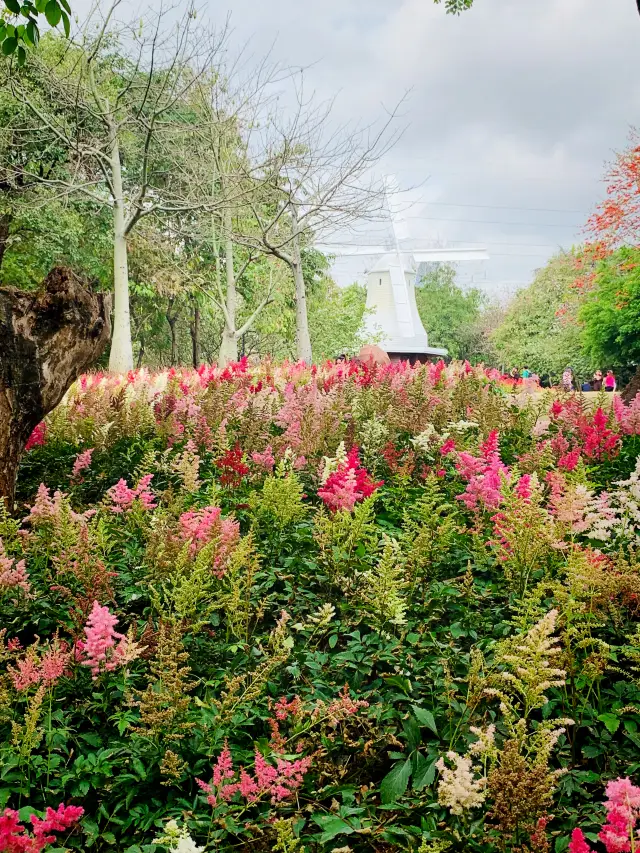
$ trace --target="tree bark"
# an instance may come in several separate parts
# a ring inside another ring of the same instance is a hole
[[[179,314],[179,309],[172,310],[175,303],[175,297],[169,297],[167,310],[165,315],[170,328],[171,340],[170,364],[172,367],[177,365],[178,357],[177,348],[176,324]]]
[[[190,325],[190,330],[192,345],[192,363],[194,370],[197,370],[200,365],[200,310],[199,305],[196,299],[194,299],[193,308],[193,313]]]
[[[295,289],[296,315],[296,350],[298,359],[312,365],[312,349],[309,330],[305,283],[303,273],[299,239],[296,234],[292,242],[293,256],[291,266],[294,279]]]
[[[225,250],[226,289],[225,298],[225,322],[219,354],[219,365],[223,367],[229,363],[238,359],[238,350],[237,345],[238,337],[236,327],[237,303],[237,295],[234,264],[233,242],[231,235],[231,222],[230,211],[224,210]]]
[[[109,368],[111,372],[125,373],[133,369],[133,353],[131,333],[128,270],[128,257],[123,189],[121,164],[117,132],[114,127],[112,131],[111,148],[111,177],[113,185],[114,271],[114,302],[113,335],[110,354]]]
[[[636,372],[628,384],[626,385],[621,394],[622,400],[627,404],[632,402],[640,391],[640,365],[636,368]]]
[[[8,246],[9,233],[12,220],[12,214],[8,213],[5,213],[0,216],[0,269],[1,269],[5,253]]]
[[[84,282],[69,269],[56,267],[46,278],[41,293],[27,293],[9,288],[0,288],[0,498],[4,497],[12,505],[20,456],[34,428],[58,404],[73,381],[99,357],[107,345],[111,333],[110,319],[111,299],[109,295],[91,293]]]

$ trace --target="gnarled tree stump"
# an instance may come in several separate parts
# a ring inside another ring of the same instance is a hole
[[[624,402],[628,404],[632,402],[640,391],[640,367],[638,367],[635,374],[627,385],[623,390],[621,395]]]
[[[8,288],[0,288],[0,498],[5,497],[11,507],[13,501],[16,477],[20,456],[34,428],[58,404],[73,381],[101,355],[110,337],[110,296],[92,293],[84,282],[68,268],[55,268],[49,273],[39,292],[30,293]]]

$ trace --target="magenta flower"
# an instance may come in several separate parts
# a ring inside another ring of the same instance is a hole
[[[337,470],[330,474],[322,488],[318,490],[318,495],[331,511],[346,510],[351,511],[357,502],[361,502],[370,496],[382,485],[383,481],[374,482],[366,469],[362,468],[360,464],[358,448],[354,446],[349,453],[345,462],[340,464]]]

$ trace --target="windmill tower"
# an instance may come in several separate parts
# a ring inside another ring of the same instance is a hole
[[[398,201],[398,187],[394,178],[388,176],[385,180],[386,207],[389,215],[392,236],[391,245],[335,246],[323,248],[329,253],[346,257],[363,256],[377,257],[376,263],[368,270],[366,307],[369,311],[365,321],[366,330],[373,336],[383,334],[379,346],[387,352],[392,360],[424,361],[431,357],[447,356],[447,350],[430,346],[427,335],[418,312],[415,293],[417,268],[419,264],[427,262],[457,262],[487,260],[489,256],[485,248],[435,249],[431,248],[415,249],[403,249],[402,244],[410,235]]]

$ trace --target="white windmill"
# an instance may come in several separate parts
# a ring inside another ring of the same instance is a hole
[[[391,245],[329,246],[321,247],[324,252],[344,257],[365,256],[378,257],[377,261],[368,271],[366,305],[368,312],[365,322],[366,330],[373,335],[383,335],[379,345],[394,360],[407,359],[424,361],[430,356],[443,356],[447,354],[447,350],[429,346],[428,337],[418,313],[415,291],[417,267],[422,262],[458,262],[488,260],[489,256],[485,248],[436,248],[402,249],[401,243],[411,236],[399,202],[398,187],[394,177],[386,177],[385,182],[386,205],[389,215],[392,234]]]

